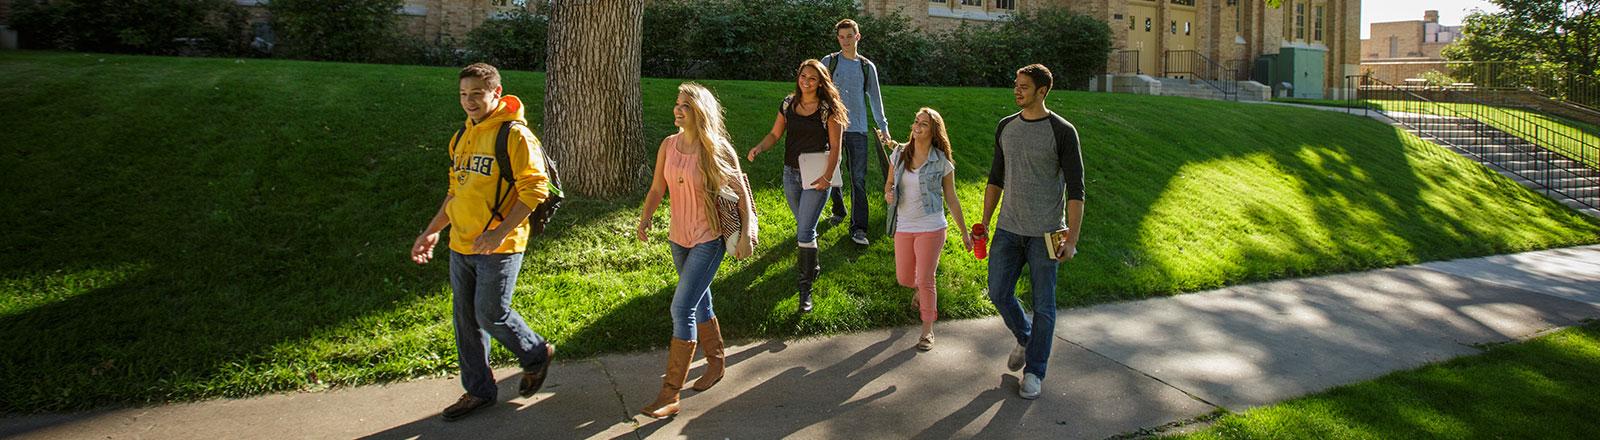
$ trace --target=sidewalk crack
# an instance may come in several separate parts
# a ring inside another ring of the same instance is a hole
[[[621,392],[619,384],[609,370],[608,366],[600,359],[596,358],[591,361],[597,365],[606,378],[611,387],[619,409],[621,410],[619,416],[621,420],[636,428],[630,431],[635,438],[639,439],[643,438],[637,429],[638,425],[633,419],[631,411],[628,411],[627,405]]]
[[[1177,391],[1196,401],[1200,402],[1217,409],[1226,409],[1219,405],[1209,401],[1198,395],[1190,392],[1151,374],[1145,372],[1104,354],[1096,351],[1084,345],[1057,335],[1057,339],[1073,345],[1109,361],[1110,361],[1153,380]]]

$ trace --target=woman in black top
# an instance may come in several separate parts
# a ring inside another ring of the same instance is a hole
[[[799,310],[803,314],[812,310],[811,292],[812,285],[820,270],[817,257],[816,227],[838,171],[840,138],[847,121],[846,110],[826,68],[817,59],[807,59],[797,70],[796,90],[783,100],[771,131],[749,153],[747,158],[753,162],[757,155],[771,148],[781,136],[785,139],[783,179],[785,197],[797,223],[796,237],[798,245],[797,257]]]

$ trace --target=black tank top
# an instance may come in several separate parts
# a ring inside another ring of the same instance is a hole
[[[798,160],[799,154],[829,151],[829,143],[827,126],[825,121],[828,111],[822,105],[809,115],[800,115],[797,110],[798,101],[794,95],[785,98],[780,109],[786,120],[785,131],[785,166],[799,168]]]

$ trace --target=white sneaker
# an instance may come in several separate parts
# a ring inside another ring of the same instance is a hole
[[[866,232],[861,230],[852,232],[851,239],[856,244],[865,246],[869,244]]]
[[[1019,396],[1024,399],[1032,400],[1038,398],[1042,392],[1042,379],[1031,373],[1026,373],[1022,381],[1019,390]]]
[[[1018,344],[1010,354],[1007,362],[1007,366],[1010,371],[1018,371],[1024,368],[1026,351],[1026,346]]]

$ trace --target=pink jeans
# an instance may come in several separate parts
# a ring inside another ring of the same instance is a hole
[[[940,229],[936,231],[915,233],[897,232],[894,237],[895,247],[896,275],[898,283],[902,286],[916,289],[916,298],[920,308],[920,317],[923,322],[932,322],[937,319],[936,274],[940,253],[946,241],[946,229]]]

